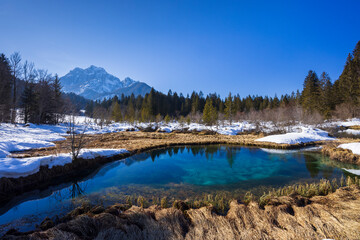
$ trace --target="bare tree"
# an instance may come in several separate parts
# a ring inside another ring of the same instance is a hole
[[[71,152],[72,156],[72,160],[75,161],[78,159],[79,154],[81,150],[84,146],[86,142],[85,138],[86,126],[79,132],[76,130],[75,123],[75,119],[74,115],[71,115],[68,124],[68,133],[70,136]]]
[[[25,82],[25,88],[22,94],[21,99],[21,104],[22,110],[21,112],[23,116],[24,124],[28,122],[33,109],[36,103],[34,103],[35,98],[34,87],[34,81],[37,75],[37,73],[34,67],[34,64],[27,61],[26,60],[22,67],[23,69],[22,71],[23,75],[23,79]],[[33,120],[34,116],[32,116]]]
[[[16,82],[19,77],[20,76],[22,71],[21,62],[21,57],[19,53],[20,52],[14,52],[10,57],[10,63],[13,81],[13,99],[11,117],[11,123],[15,123],[16,115],[16,104],[17,98],[16,94],[17,88]]]

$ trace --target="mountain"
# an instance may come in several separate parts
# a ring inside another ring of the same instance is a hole
[[[143,82],[135,81],[128,77],[121,81],[120,79],[106,72],[104,68],[98,67],[92,65],[86,69],[78,68],[73,69],[69,73],[64,76],[60,78],[64,93],[72,92],[79,95],[92,100],[101,99],[112,97],[116,95],[121,96],[121,94],[128,96],[134,93],[134,95],[141,95],[143,96],[151,90],[150,86]]]

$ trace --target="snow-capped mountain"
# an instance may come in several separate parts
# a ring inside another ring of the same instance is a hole
[[[121,81],[120,79],[106,72],[104,68],[98,67],[92,65],[85,69],[80,68],[76,68],[72,70],[67,74],[60,78],[63,87],[63,91],[67,93],[72,92],[79,95],[89,99],[103,99],[117,95],[120,97],[122,93],[127,96],[132,94],[137,95],[144,95],[150,91],[152,88],[145,83],[137,81],[135,81],[128,77]]]

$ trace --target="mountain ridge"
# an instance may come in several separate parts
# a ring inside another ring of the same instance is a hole
[[[84,69],[77,67],[71,70],[67,74],[60,78],[63,87],[63,91],[66,93],[72,92],[76,94],[92,100],[100,100],[118,95],[120,97],[123,93],[126,97],[132,94],[137,95],[141,95],[143,96],[151,90],[151,87],[144,82],[136,81],[128,77],[123,80],[121,80],[115,76],[107,72],[104,68],[92,65]]]

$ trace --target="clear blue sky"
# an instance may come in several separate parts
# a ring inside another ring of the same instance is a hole
[[[288,93],[302,87],[303,80],[308,70],[313,69],[319,74],[323,71],[327,71],[333,80],[337,79],[343,68],[347,55],[360,39],[360,0],[326,1],[206,1],[186,0],[151,1],[126,0],[122,1],[64,0],[0,0],[0,51],[9,56],[13,51],[19,51],[24,58],[34,62],[37,67],[47,69],[62,76],[75,67],[86,67],[93,65],[104,67],[107,71],[122,79],[127,76],[147,83],[156,89],[166,93],[170,89],[178,92],[189,93],[193,90],[201,90],[205,93],[216,92],[224,96],[230,91],[244,96],[249,94],[270,95]]]

